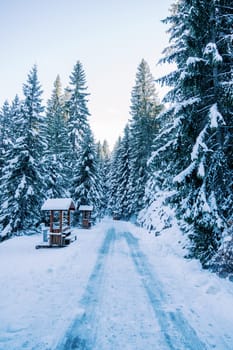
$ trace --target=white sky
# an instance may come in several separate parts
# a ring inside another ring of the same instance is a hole
[[[28,74],[34,64],[38,65],[38,76],[44,92],[44,105],[50,96],[56,76],[60,73],[63,89],[68,85],[70,75],[77,60],[81,61],[86,74],[88,89],[90,96],[88,105],[91,115],[90,121],[96,140],[102,140],[107,139],[111,147],[122,131],[129,117],[130,100],[131,90],[134,85],[137,68],[142,58],[147,61],[155,78],[162,76],[166,72],[167,66],[156,66],[163,50],[168,44],[169,36],[165,33],[168,27],[160,21],[169,15],[169,8],[173,0],[48,0],[9,0],[0,2],[0,36],[1,40],[0,71],[0,102],[1,106],[7,98],[10,102],[16,94],[22,97],[22,86],[25,82]],[[157,91],[161,97],[163,93],[158,85]]]

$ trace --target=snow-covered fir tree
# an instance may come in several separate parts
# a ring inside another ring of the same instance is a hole
[[[1,185],[3,173],[4,166],[7,159],[7,152],[10,148],[11,147],[13,142],[12,137],[12,133],[14,134],[12,127],[13,124],[11,116],[11,109],[8,101],[5,101],[0,112],[0,185]],[[3,196],[3,194],[1,190],[0,192],[0,207],[2,206]]]
[[[166,112],[168,121],[173,121],[166,126],[155,146],[152,162],[156,169],[158,176],[158,162],[160,157],[166,166],[161,166],[160,181],[162,187],[171,190],[173,186],[176,186],[177,193],[173,202],[176,206],[178,217],[185,220],[188,225],[188,230],[193,243],[192,248],[192,254],[200,258],[203,265],[208,266],[211,258],[217,253],[221,238],[232,215],[232,144],[233,103],[232,86],[232,29],[233,19],[231,6],[226,5],[226,1],[194,1],[180,0],[173,7],[173,13],[164,21],[170,24],[170,38],[171,44],[164,52],[164,57],[161,61],[176,64],[177,69],[160,80],[172,87],[165,100],[172,103],[170,109]]]
[[[10,106],[7,101],[4,102],[2,110],[0,114],[0,185],[3,174],[4,169],[7,159],[8,161],[8,152],[14,144],[18,134],[18,128],[15,126],[14,121],[19,114],[21,106],[21,104],[17,95]],[[0,192],[0,207],[3,199],[3,194],[4,193]]]
[[[0,223],[3,227],[2,235],[8,236],[19,232],[25,229],[32,230],[36,228],[40,221],[40,209],[43,198],[44,191],[43,180],[43,170],[41,162],[43,150],[45,144],[42,136],[44,117],[42,116],[43,108],[41,104],[41,97],[42,91],[37,76],[37,69],[35,65],[28,75],[28,79],[23,88],[25,98],[21,106],[21,109],[12,115],[14,119],[14,126],[17,131],[17,135],[11,147],[7,150],[6,159],[3,170],[3,175],[1,179],[2,204],[1,206]]]
[[[118,154],[118,162],[117,176],[118,174],[117,182],[118,182],[116,190],[116,206],[115,210],[121,219],[129,219],[131,214],[129,209],[130,201],[130,176],[131,172],[130,163],[130,140],[129,127],[127,124],[124,130],[123,136],[119,145]]]
[[[118,172],[120,160],[120,152],[121,138],[119,137],[114,147],[111,155],[110,164],[109,178],[108,199],[108,210],[110,214],[115,216],[119,216],[118,209],[117,195],[117,191],[119,184],[119,174]]]
[[[129,124],[130,142],[130,167],[131,169],[129,190],[130,194],[129,211],[131,215],[137,215],[140,210],[143,206],[143,199],[146,181],[147,181],[147,161],[151,153],[151,149],[153,141],[158,129],[158,124],[156,118],[163,106],[159,103],[155,87],[155,83],[149,67],[146,61],[143,59],[139,65],[136,75],[136,82],[131,94],[131,119]]]
[[[108,197],[109,191],[110,182],[109,181],[110,161],[111,152],[110,151],[108,142],[104,139],[103,143],[99,142],[97,144],[97,158],[99,166],[99,173],[103,194],[103,213],[107,214],[108,203],[109,199]]]
[[[7,133],[9,122],[9,112],[10,114],[9,108],[10,110],[8,101],[5,101],[2,108],[0,112],[0,178],[2,175],[2,170],[4,162],[6,150],[7,149],[8,139]],[[0,201],[1,199],[1,193],[0,195]]]
[[[14,143],[16,138],[18,137],[18,129],[16,125],[15,124],[15,120],[17,120],[18,115],[20,115],[22,104],[22,100],[21,102],[18,96],[19,95],[16,95],[10,107],[10,118],[11,120],[9,121],[10,125],[10,131],[9,135],[10,135],[9,139]]]
[[[67,125],[65,118],[65,111],[63,99],[61,83],[59,75],[58,75],[54,83],[54,88],[51,97],[48,101],[46,113],[46,134],[47,148],[45,153],[46,167],[47,170],[46,175],[46,196],[52,198],[60,197],[68,195],[68,182],[67,169],[68,165],[66,160],[68,156],[70,144],[68,140]]]
[[[146,227],[150,232],[157,233],[171,224],[171,209],[169,204],[175,193],[174,186],[172,182],[174,175],[174,171],[172,165],[174,159],[173,138],[173,131],[174,127],[170,119],[170,109],[166,109],[157,116],[158,123],[160,127],[153,143],[151,156],[148,160],[147,164],[148,172],[148,179],[145,188],[144,199],[143,197],[144,207],[140,212],[138,218],[139,223]],[[158,220],[154,221],[159,217],[160,219],[160,225],[158,228]]]
[[[71,195],[76,204],[77,209],[81,205],[93,205],[95,216],[100,216],[103,206],[103,194],[101,184],[101,180],[99,176],[99,170],[97,158],[97,154],[96,147],[92,133],[90,128],[87,128],[84,137],[80,143],[80,147],[76,163],[74,167],[74,173],[72,181],[71,191]]]
[[[75,65],[73,70],[70,76],[70,85],[66,90],[67,96],[66,107],[68,132],[69,140],[71,147],[70,151],[71,167],[76,164],[76,158],[80,149],[83,140],[89,127],[88,118],[90,115],[87,105],[89,93],[85,92],[87,90],[85,73],[82,65],[79,60]]]
[[[97,159],[96,147],[89,123],[88,118],[90,115],[87,104],[87,98],[89,94],[85,91],[87,90],[85,73],[82,65],[79,60],[74,67],[70,77],[70,85],[67,89],[66,104],[68,134],[70,145],[70,150],[69,154],[71,174],[70,175],[71,182],[70,193],[76,204],[77,209],[82,204],[93,205],[95,213],[99,214],[103,208],[102,195],[103,195],[102,190]]]
[[[48,148],[50,153],[57,154],[61,154],[67,151],[67,134],[65,122],[65,109],[63,103],[62,87],[61,85],[60,76],[58,75],[54,83],[54,88],[52,92],[51,98],[48,100],[46,113],[47,121],[46,131],[47,131]]]
[[[14,133],[12,129],[12,123],[13,125],[12,118],[12,109],[7,99],[4,103],[0,112],[0,151],[1,157],[0,155],[1,162],[3,162],[3,158],[5,153],[10,146],[13,140],[12,139]]]

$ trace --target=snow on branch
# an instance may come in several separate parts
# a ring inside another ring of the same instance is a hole
[[[189,57],[186,62],[187,66],[192,65],[194,65],[200,62],[201,62],[205,61],[201,58],[197,57]]]
[[[196,212],[198,212],[195,215],[198,215],[199,210],[200,211],[207,213],[211,213],[211,209],[207,201],[205,187],[204,183],[200,188],[197,200]]]
[[[174,106],[174,112],[175,114],[179,113],[181,109],[188,107],[186,106],[191,106],[200,101],[200,98],[198,97],[193,97],[191,98],[186,100],[182,102],[176,103]]]
[[[205,126],[205,127],[201,132],[197,138],[196,141],[195,146],[194,144],[193,149],[191,154],[191,158],[192,160],[196,160],[198,157],[199,153],[199,149],[201,148],[207,151],[208,151],[208,148],[204,142],[203,143],[204,138],[207,128],[207,126]]]
[[[0,236],[3,237],[7,236],[12,230],[11,224],[10,223],[0,232]]]
[[[193,161],[189,166],[176,176],[174,177],[173,182],[174,183],[180,183],[184,181],[186,177],[190,175],[195,168],[196,166],[196,161]]]
[[[202,161],[204,160],[203,157],[198,167],[197,175],[201,178],[204,178],[205,174],[204,162]]]
[[[15,193],[15,197],[16,199],[19,198],[20,195],[23,189],[25,188],[26,184],[26,178],[24,174],[17,188]]]
[[[177,126],[179,125],[181,118],[177,118],[171,126],[166,129],[164,129],[154,140],[156,144],[156,141],[161,139],[163,136],[170,135],[173,130],[176,129]],[[177,120],[178,119],[180,120]]]
[[[172,140],[168,142],[163,146],[161,147],[157,150],[153,152],[152,153],[150,158],[147,163],[148,167],[149,166],[151,162],[152,162],[155,157],[157,157],[160,152],[162,152],[166,151],[166,149],[170,147],[170,144],[171,146],[174,142],[174,140]]]
[[[217,128],[219,123],[220,121],[221,123],[221,124],[225,125],[225,122],[223,117],[219,111],[218,110],[216,102],[210,109],[209,118],[210,116],[210,127],[213,128]]]
[[[212,58],[212,62],[216,64],[221,63],[222,63],[223,60],[221,55],[219,53],[217,47],[215,43],[210,42],[210,43],[207,44],[204,50],[204,56],[208,56]]]

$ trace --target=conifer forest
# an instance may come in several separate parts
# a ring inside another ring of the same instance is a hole
[[[16,96],[13,101],[6,100],[0,111],[0,241],[13,236],[38,232],[43,219],[41,207],[46,198],[72,197],[76,205],[93,205],[97,221],[106,215],[114,216],[122,220],[129,220],[143,226],[156,236],[158,229],[153,222],[154,216],[161,216],[161,225],[170,226],[168,207],[175,211],[180,226],[189,243],[189,258],[198,258],[203,267],[215,272],[233,273],[233,7],[229,0],[207,1],[197,1],[179,0],[172,6],[169,16],[162,21],[168,26],[170,42],[161,55],[160,64],[174,64],[173,71],[155,81],[148,64],[144,58],[139,62],[131,92],[130,117],[123,133],[116,143],[114,149],[110,151],[107,141],[99,142],[95,140],[89,122],[95,115],[90,115],[88,104],[91,96],[88,92],[84,62],[77,61],[70,74],[68,87],[63,89],[59,74],[55,79],[54,86],[48,101],[42,99],[43,90],[39,78],[39,67],[33,65],[23,86],[23,99]],[[160,101],[155,83],[170,87],[164,99]],[[78,219],[74,214],[74,226]]]

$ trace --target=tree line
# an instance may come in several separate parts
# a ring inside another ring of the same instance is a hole
[[[17,95],[12,103],[5,102],[1,111],[1,144],[0,153],[1,171],[0,196],[1,202],[0,223],[2,230],[2,236],[6,236],[36,229],[41,221],[41,206],[45,198],[54,198],[72,196],[77,206],[90,203],[94,205],[97,212],[101,212],[103,205],[103,196],[100,177],[99,179],[97,149],[88,120],[89,114],[87,103],[88,93],[87,93],[85,73],[82,64],[78,60],[71,74],[69,86],[63,94],[59,76],[55,79],[54,87],[51,97],[48,101],[46,108],[42,105],[42,91],[35,65],[29,73],[27,81],[23,86],[24,99],[20,100]]]
[[[53,197],[71,196],[77,204],[92,204],[100,216],[107,213],[126,220],[132,219],[147,227],[152,232],[159,231],[154,217],[160,217],[165,226],[170,224],[169,209],[174,212],[183,231],[189,238],[189,256],[199,258],[203,266],[224,273],[232,272],[233,268],[233,179],[233,87],[233,43],[232,39],[233,9],[227,0],[198,1],[179,0],[172,5],[170,15],[163,21],[169,26],[170,44],[164,51],[160,63],[172,63],[176,66],[173,71],[158,80],[160,84],[170,86],[169,91],[161,103],[158,98],[153,77],[147,63],[143,58],[137,69],[135,83],[131,93],[130,118],[111,155],[107,143],[96,144],[89,124],[88,97],[85,75],[81,62],[77,62],[71,75],[69,87],[62,94],[59,76],[55,81],[54,89],[45,109],[42,105],[41,88],[37,76],[37,68],[33,67],[23,88],[24,98],[21,102],[17,96],[11,105],[5,101],[0,114],[0,142],[1,209],[0,224],[4,235],[11,235],[37,226],[40,221],[40,206],[44,198]]]

